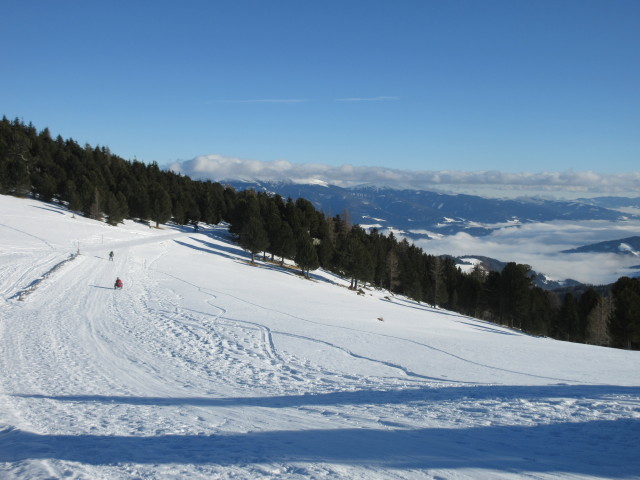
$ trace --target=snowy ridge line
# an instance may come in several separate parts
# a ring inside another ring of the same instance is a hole
[[[68,258],[60,262],[54,266],[40,277],[31,282],[28,286],[21,290],[15,293],[13,296],[9,297],[9,300],[18,299],[16,300],[23,301],[24,297],[33,292],[40,284],[42,282],[50,276],[57,270],[70,261],[74,260],[79,254],[71,254]]]

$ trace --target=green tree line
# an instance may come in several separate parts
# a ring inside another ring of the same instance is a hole
[[[174,172],[161,170],[157,164],[123,160],[105,147],[80,146],[73,139],[53,138],[48,128],[38,132],[33,125],[4,117],[0,123],[0,193],[21,196],[32,195],[40,200],[63,202],[73,211],[115,225],[128,218],[154,222],[156,226],[171,221],[181,225],[226,222],[242,247],[250,252],[252,261],[259,255],[279,263],[291,258],[307,278],[315,268],[321,267],[349,279],[351,289],[358,290],[367,285],[410,297],[415,300],[537,335],[550,336],[557,339],[630,349],[640,349],[640,280],[622,277],[603,294],[591,288],[578,295],[568,293],[561,295],[533,286],[530,266],[509,262],[501,272],[487,272],[478,266],[469,273],[462,272],[450,257],[430,255],[406,240],[351,224],[347,214],[327,217],[306,199],[288,199],[251,190],[239,191],[212,181],[196,181]]]

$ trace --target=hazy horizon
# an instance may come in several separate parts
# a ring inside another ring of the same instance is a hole
[[[356,166],[347,164],[336,166],[325,164],[297,164],[282,160],[266,162],[214,154],[195,157],[190,160],[173,162],[163,167],[198,180],[226,181],[231,180],[266,181],[292,181],[296,183],[316,183],[321,182],[342,187],[349,187],[370,184],[409,189],[436,191],[443,193],[462,193],[494,198],[535,197],[572,200],[570,199],[604,196],[640,197],[640,171],[621,174],[605,174],[588,171],[542,172],[537,173],[525,172],[514,173],[495,171],[457,171],[453,170],[433,171],[424,170],[416,171],[382,167]]]

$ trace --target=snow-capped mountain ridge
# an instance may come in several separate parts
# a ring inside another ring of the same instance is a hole
[[[367,224],[366,218],[378,218],[387,228],[404,232],[405,236],[414,239],[426,238],[420,231],[432,231],[442,235],[451,235],[462,231],[473,236],[487,235],[507,222],[511,224],[564,220],[619,220],[627,216],[620,212],[578,202],[565,202],[536,199],[530,201],[489,199],[470,195],[460,194],[453,195],[419,190],[402,190],[375,185],[362,185],[351,189],[329,185],[322,186],[289,182],[257,182],[227,181],[226,183],[239,189],[252,188],[256,190],[279,194],[284,197],[305,198],[310,201],[320,210],[330,215],[341,214],[347,209],[354,223]],[[456,221],[446,221],[447,217]]]
[[[562,253],[612,253],[622,255],[640,256],[640,236],[634,236],[626,238],[611,240],[583,246],[572,249],[566,250]]]

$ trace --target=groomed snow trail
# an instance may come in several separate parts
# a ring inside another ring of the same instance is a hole
[[[0,478],[142,479],[223,478],[400,479],[639,478],[640,410],[640,355],[630,352],[577,345],[524,335],[493,325],[372,290],[362,297],[346,290],[335,277],[317,271],[313,281],[302,280],[294,271],[267,264],[249,265],[245,254],[227,240],[224,227],[203,229],[197,234],[168,226],[159,231],[131,223],[117,229],[71,215],[54,206],[0,196],[0,287]],[[79,247],[81,254],[52,273],[20,302],[14,296]],[[124,290],[113,290],[116,275],[124,280]],[[110,249],[116,253],[114,262],[107,260]]]

